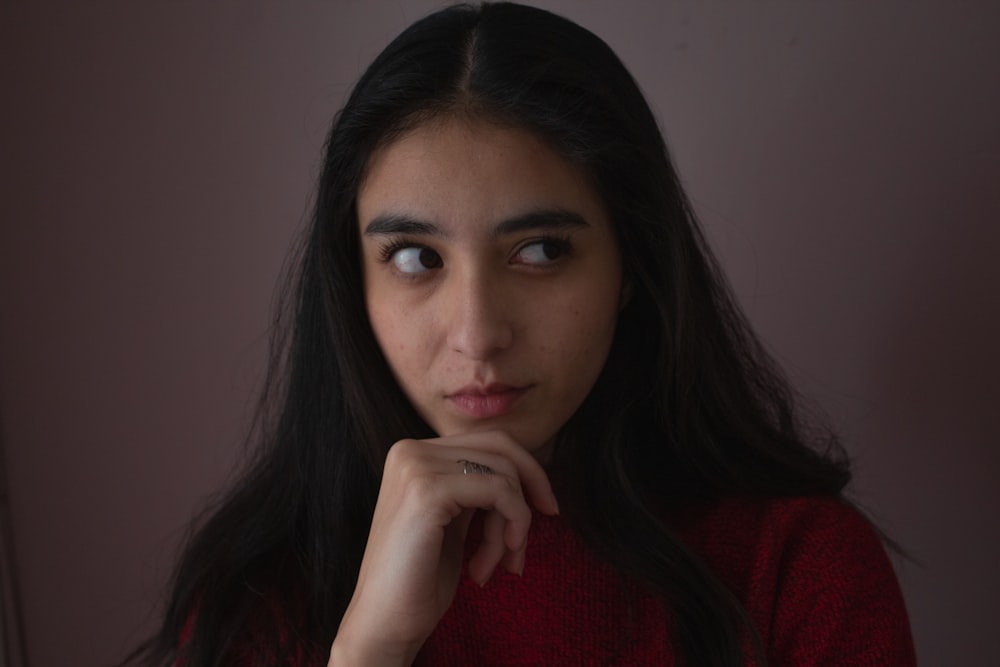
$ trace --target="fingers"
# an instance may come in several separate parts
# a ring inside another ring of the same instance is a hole
[[[468,509],[482,509],[498,514],[501,520],[495,519],[489,537],[497,545],[482,555],[483,570],[493,570],[507,550],[521,549],[526,540],[531,520],[531,512],[524,495],[517,467],[505,456],[452,443],[448,445],[430,441],[402,440],[392,447],[386,461],[379,504],[376,508],[376,518],[381,518],[383,525],[395,525],[404,532],[409,532],[430,517],[432,525],[441,530],[448,528],[458,516]],[[419,534],[427,537],[428,533],[420,530]]]
[[[383,493],[393,488],[407,497],[400,499],[402,507],[425,508],[438,516],[433,522],[444,528],[470,509],[486,510],[482,538],[469,562],[469,575],[480,585],[485,584],[499,565],[516,575],[523,572],[527,539],[531,521],[529,502],[543,513],[557,514],[558,507],[546,473],[534,458],[507,435],[500,432],[482,432],[425,440],[402,440],[390,449],[383,481]]]
[[[553,492],[549,479],[543,468],[533,456],[505,433],[498,431],[486,431],[432,439],[426,441],[449,447],[466,450],[472,448],[478,451],[491,453],[504,459],[514,466],[514,470],[510,471],[523,488],[523,494],[530,504],[544,514],[555,515],[559,513],[558,503]],[[485,461],[468,457],[467,460],[490,465]]]
[[[452,601],[461,576],[469,524],[477,510],[485,510],[482,538],[468,562],[468,574],[481,585],[488,581],[498,566],[519,574],[523,571],[527,539],[534,507],[547,514],[559,511],[545,471],[529,453],[505,433],[492,432],[456,435],[430,440],[401,440],[391,448],[386,458],[381,484],[355,589],[338,631],[339,640],[365,646],[395,646],[407,653],[424,642]]]
[[[498,564],[503,560],[508,551],[503,536],[506,520],[501,514],[494,512],[489,512],[484,519],[482,539],[475,553],[470,560],[468,567],[469,576],[482,587],[489,580]]]
[[[445,531],[442,545],[441,558],[449,561],[444,565],[448,571],[459,571],[462,565],[464,546],[469,526],[475,514],[475,510],[467,509],[453,522],[456,530]]]
[[[501,510],[491,510],[486,513],[483,522],[480,542],[469,561],[468,568],[469,576],[482,587],[491,578],[497,566],[501,565],[510,572],[519,576],[523,574],[527,542],[528,529],[530,525],[530,512],[526,521],[512,520]]]

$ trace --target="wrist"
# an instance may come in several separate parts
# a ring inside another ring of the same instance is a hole
[[[328,667],[410,667],[420,647],[411,648],[403,646],[397,646],[384,642],[365,642],[344,633],[342,629],[335,638],[331,648]]]

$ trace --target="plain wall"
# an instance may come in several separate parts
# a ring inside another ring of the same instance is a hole
[[[361,70],[390,38],[437,2],[233,3],[7,2],[0,3],[0,432],[6,459],[27,646],[33,667],[109,664],[143,636],[187,522],[237,464],[261,372],[273,296],[285,257],[307,214],[328,122]],[[688,191],[756,328],[794,379],[835,420],[858,467],[852,494],[917,561],[899,568],[922,665],[995,665],[1000,648],[995,607],[1000,595],[1000,448],[1000,298],[1000,4],[987,2],[821,2],[687,3],[551,1],[540,4],[570,16],[604,37],[629,65],[657,111]]]

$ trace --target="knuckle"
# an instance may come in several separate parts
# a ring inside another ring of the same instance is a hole
[[[428,474],[427,457],[419,441],[413,440],[401,440],[391,447],[386,457],[384,477],[389,477],[395,483],[410,484],[415,481],[426,478]]]
[[[388,468],[397,466],[413,457],[418,444],[417,441],[410,439],[406,439],[395,442],[390,448],[386,456],[385,466]]]

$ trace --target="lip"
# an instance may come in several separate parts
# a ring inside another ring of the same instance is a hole
[[[500,383],[494,383],[487,385],[469,385],[445,396],[461,413],[476,419],[484,419],[498,417],[507,414],[521,397],[530,389],[530,385],[517,387]]]

